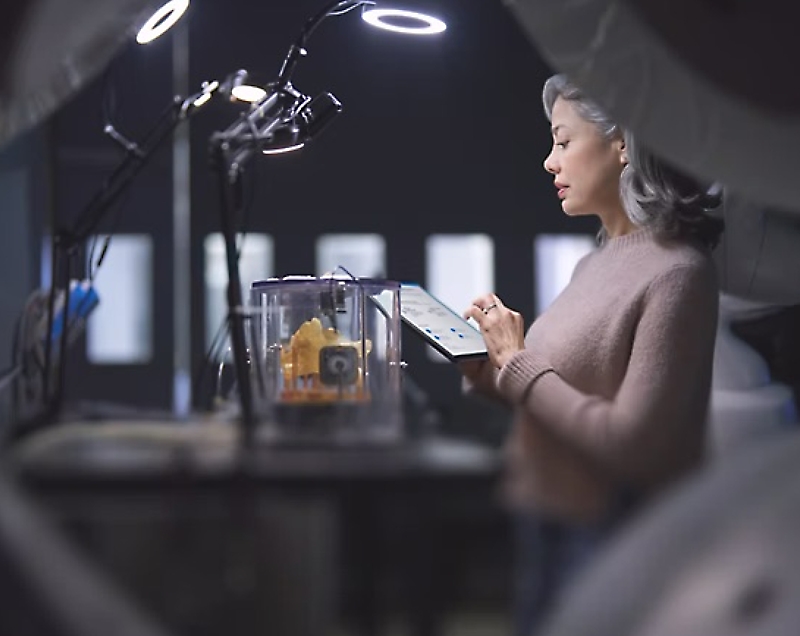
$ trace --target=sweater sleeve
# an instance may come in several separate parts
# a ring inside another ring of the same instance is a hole
[[[474,382],[466,378],[462,378],[462,392],[467,395],[479,395],[504,404],[508,405],[508,399],[498,389],[497,377],[500,372],[487,360],[482,363],[479,375]]]
[[[716,326],[718,299],[716,279],[711,268],[680,266],[667,271],[650,284],[645,294],[640,317],[636,327],[628,366],[617,394],[611,400],[582,392],[562,379],[555,370],[532,349],[519,352],[503,367],[498,377],[498,389],[513,403],[522,406],[537,422],[624,478],[650,480],[670,470],[671,465],[685,459],[681,456],[686,434],[696,437],[702,433],[708,400]]]
[[[479,395],[507,405],[513,399],[512,406],[520,401],[512,398],[524,392],[527,386],[537,378],[539,373],[549,369],[546,365],[541,368],[532,368],[521,374],[518,380],[511,379],[511,383],[517,383],[517,389],[505,392],[500,391],[498,381],[499,369],[495,368],[487,359],[482,366],[479,376],[473,381],[463,377],[462,384],[462,392],[467,395]],[[591,251],[579,259],[570,278],[575,277],[592,255]]]

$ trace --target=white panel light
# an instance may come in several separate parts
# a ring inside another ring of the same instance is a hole
[[[365,278],[380,278],[385,276],[386,249],[384,236],[377,234],[329,234],[318,237],[316,244],[316,265],[317,275],[334,272],[339,266],[346,268],[353,276]],[[337,275],[345,273],[340,270]]]
[[[579,260],[597,245],[594,237],[587,235],[565,234],[567,235],[539,235],[534,239],[536,307],[537,314],[541,314],[563,290],[569,282],[575,267]]]
[[[205,336],[206,348],[211,345],[227,314],[228,309],[226,292],[228,279],[224,239],[220,233],[207,235],[204,244],[205,270],[204,274],[205,296]],[[244,238],[240,235],[237,242],[240,247],[239,269],[242,286],[242,297],[247,305],[250,297],[250,287],[254,281],[267,279],[273,276],[274,266],[274,249],[272,236],[264,234],[247,234]]]
[[[87,323],[87,359],[94,364],[143,364],[151,361],[153,349],[152,337],[153,333],[153,245],[150,235],[114,235],[101,267],[97,271],[93,284],[101,301]],[[98,236],[96,241],[101,245],[106,237]]]

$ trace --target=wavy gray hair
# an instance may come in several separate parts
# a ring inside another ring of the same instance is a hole
[[[632,132],[621,127],[608,116],[602,108],[584,95],[582,91],[568,80],[566,76],[558,74],[549,78],[544,85],[542,97],[546,115],[551,121],[553,106],[559,97],[569,101],[583,119],[595,125],[602,135],[610,140],[620,138],[624,140],[628,157],[628,163],[623,170],[620,179],[620,197],[627,215],[635,226],[653,229],[657,234],[667,237],[693,235],[711,248],[716,245],[723,227],[722,220],[710,215],[710,211],[719,205],[720,197],[694,179],[664,162],[637,143]],[[605,232],[601,231],[599,238],[601,242],[605,240]]]

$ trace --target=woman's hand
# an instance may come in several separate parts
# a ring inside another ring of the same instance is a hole
[[[474,385],[478,385],[484,368],[488,361],[485,359],[480,359],[476,360],[464,360],[457,362],[458,369],[469,382]]]
[[[521,314],[506,307],[495,294],[487,294],[474,300],[471,306],[464,313],[465,318],[472,318],[477,322],[486,344],[491,363],[498,369],[502,368],[514,354],[524,349],[524,322]]]

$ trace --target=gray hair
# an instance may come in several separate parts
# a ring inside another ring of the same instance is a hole
[[[610,118],[600,106],[590,99],[563,75],[554,75],[547,80],[543,89],[543,104],[546,115],[551,121],[553,107],[558,97],[569,101],[582,119],[595,125],[601,134],[609,140],[622,138],[625,144],[628,161],[620,177],[620,196],[624,210],[632,223],[638,227],[648,228],[665,237],[692,235],[711,247],[715,246],[722,230],[722,220],[709,215],[710,211],[719,205],[719,195],[711,193],[709,188],[664,162],[637,143],[632,132],[620,126]],[[605,240],[605,234],[602,230],[599,237],[601,242]]]

